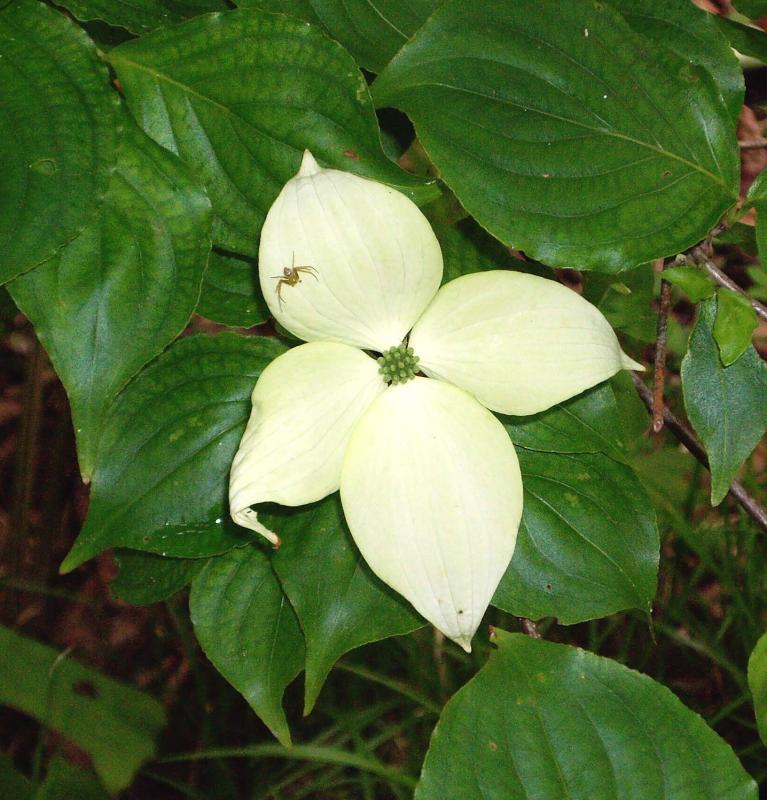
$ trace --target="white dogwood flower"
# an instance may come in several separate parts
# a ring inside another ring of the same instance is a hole
[[[271,312],[280,324],[306,342],[275,359],[262,373],[252,394],[252,413],[231,470],[230,503],[233,520],[279,544],[278,535],[264,527],[251,506],[269,501],[292,507],[317,501],[339,489],[348,528],[370,568],[447,636],[466,649],[512,557],[522,510],[522,482],[513,443],[493,411],[517,415],[538,413],[626,369],[642,368],[623,354],[611,326],[594,306],[559,283],[523,273],[499,270],[465,275],[440,287],[443,268],[440,246],[427,220],[409,198],[386,186],[348,173],[321,168],[307,151],[297,175],[286,184],[268,214],[262,231],[259,258],[260,285]]]

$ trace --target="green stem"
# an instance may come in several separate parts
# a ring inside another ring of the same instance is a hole
[[[289,749],[277,744],[263,744],[240,747],[226,748],[215,748],[197,752],[176,754],[158,759],[156,763],[174,763],[198,760],[207,760],[231,758],[279,758],[339,765],[358,769],[381,777],[392,782],[415,788],[416,779],[397,770],[392,769],[378,762],[357,755],[348,751],[312,745],[295,745]]]
[[[342,670],[383,686],[406,697],[437,716],[441,714],[442,708],[439,704],[402,682],[361,666],[341,662],[336,665],[336,669]]]

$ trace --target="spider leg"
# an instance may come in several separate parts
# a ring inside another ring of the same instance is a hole
[[[313,277],[318,281],[318,275],[317,271],[314,267],[306,265],[307,266],[300,266],[295,268],[296,272],[301,272],[301,271],[309,273]]]
[[[284,279],[280,279],[277,285],[277,292],[279,304],[280,308],[282,308],[284,302],[281,293],[282,287],[285,283]]]

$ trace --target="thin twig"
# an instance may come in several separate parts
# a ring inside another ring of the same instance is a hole
[[[21,575],[22,552],[28,540],[29,518],[35,484],[43,389],[43,372],[45,361],[44,351],[37,338],[33,336],[32,349],[26,363],[26,371],[23,400],[23,411],[18,436],[14,480],[14,490],[10,517],[9,572],[17,576]]]
[[[738,142],[740,149],[745,150],[751,150],[756,149],[767,148],[767,138],[757,138],[759,139],[740,141]]]
[[[666,407],[663,412],[664,424],[696,459],[707,468],[710,468],[707,456],[704,449],[698,441],[693,432]],[[728,491],[732,496],[763,531],[767,534],[767,510],[754,499],[738,481],[733,481]],[[632,372],[632,377],[638,392],[648,411],[652,412],[653,404],[653,395],[651,391],[637,375]]]
[[[535,639],[541,639],[542,636],[535,622],[527,618],[521,618],[521,626],[524,633],[528,636]]]
[[[695,247],[691,252],[696,261],[704,266],[710,277],[718,284],[744,296],[749,300],[756,313],[763,321],[767,321],[767,306],[752,298],[736,283],[720,269],[716,265],[701,247]]]
[[[657,329],[653,376],[654,384],[654,389],[652,413],[652,429],[655,434],[659,433],[663,427],[664,393],[666,370],[666,349],[668,318],[671,300],[671,283],[661,279],[660,302],[657,323]],[[660,270],[664,270],[664,261],[660,259]]]

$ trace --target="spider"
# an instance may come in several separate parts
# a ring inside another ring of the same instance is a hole
[[[280,306],[281,308],[284,302],[281,294],[282,286],[294,286],[301,282],[300,272],[305,272],[311,275],[318,281],[317,270],[313,267],[308,265],[298,266],[295,265],[295,252],[293,252],[292,263],[292,267],[285,267],[281,275],[271,277],[277,280],[277,293]]]

